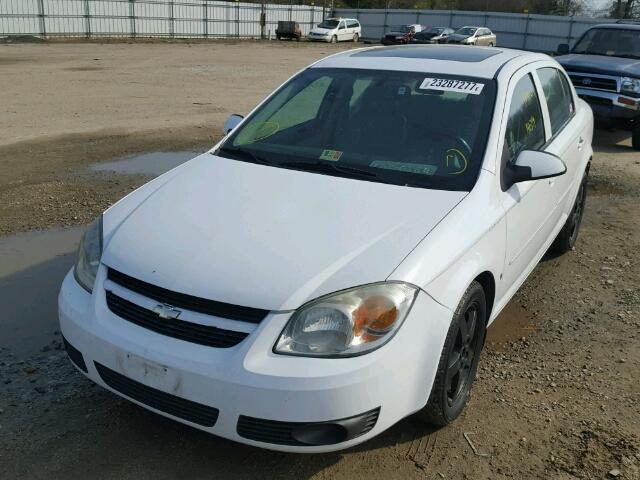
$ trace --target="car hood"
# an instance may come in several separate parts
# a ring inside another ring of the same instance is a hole
[[[334,31],[336,29],[330,29],[320,28],[316,27],[310,31],[310,33],[319,34],[320,34],[324,35]]]
[[[358,285],[385,280],[427,233],[459,203],[467,193],[406,187],[264,166],[204,154],[168,173],[166,182],[161,176],[143,194],[135,192],[105,212],[103,263],[136,278],[175,291],[229,303],[271,310],[290,310],[317,296]]]
[[[451,34],[448,36],[448,40],[460,41],[466,39],[470,37],[470,35],[455,34]]]
[[[570,54],[554,58],[568,71],[591,73],[617,76],[626,75],[640,77],[640,60],[601,55]]]

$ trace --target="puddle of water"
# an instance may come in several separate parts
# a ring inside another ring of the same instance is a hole
[[[199,155],[201,153],[190,151],[179,151],[177,152],[153,152],[116,159],[110,162],[105,162],[93,164],[89,168],[93,171],[111,171],[119,174],[132,175],[139,175],[158,176],[175,167]]]
[[[58,329],[57,306],[57,297],[62,280],[75,261],[75,251],[84,227],[67,229],[56,229],[18,234],[6,237],[0,237],[0,304],[3,310],[0,320],[0,346],[9,348],[18,357],[26,356],[37,352],[54,338],[52,333]]]
[[[536,330],[533,316],[526,310],[515,300],[511,300],[505,307],[495,320],[492,322],[487,331],[487,343],[498,349],[524,337],[527,337]]]

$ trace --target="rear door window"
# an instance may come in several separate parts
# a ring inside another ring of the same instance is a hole
[[[537,69],[537,73],[540,80],[549,112],[552,132],[552,136],[559,132],[570,119],[574,112],[573,98],[565,76],[558,69],[551,67]]]

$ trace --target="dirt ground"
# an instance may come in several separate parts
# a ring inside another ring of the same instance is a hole
[[[585,217],[576,250],[559,258],[545,258],[491,329],[468,409],[453,425],[436,431],[428,427],[417,413],[376,438],[348,451],[319,455],[303,455],[276,453],[232,443],[167,420],[122,400],[85,380],[68,363],[55,327],[55,312],[46,313],[37,352],[20,353],[0,341],[0,388],[0,478],[88,479],[251,478],[530,479],[619,478],[640,480],[640,258],[640,153],[632,151],[628,137],[618,132],[597,132]],[[224,119],[230,112],[244,113],[281,81],[310,61],[348,46],[232,42],[205,44],[0,44],[0,296],[6,303],[17,290],[25,291],[34,305],[41,301],[36,267],[6,267],[1,242],[22,243],[16,232],[86,224],[112,202],[145,181],[145,177],[88,171],[88,165],[139,152],[202,149],[217,140]],[[61,257],[61,275],[73,258],[69,254]],[[57,284],[43,292],[55,299]],[[0,327],[12,320],[0,317]]]

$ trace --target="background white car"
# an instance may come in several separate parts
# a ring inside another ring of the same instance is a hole
[[[376,435],[418,410],[433,424],[444,425],[457,418],[467,401],[488,327],[550,247],[562,253],[574,247],[583,213],[594,117],[588,105],[577,97],[561,66],[546,55],[491,48],[470,49],[457,46],[414,46],[353,50],[320,60],[290,79],[243,120],[235,115],[226,126],[227,137],[214,149],[146,184],[107,210],[84,234],[75,268],[65,278],[59,297],[60,325],[71,360],[90,379],[120,395],[158,413],[233,441],[285,451],[316,452],[347,448]],[[438,122],[424,121],[425,112],[437,112]]]
[[[343,18],[327,18],[316,27],[311,30],[307,38],[313,41],[324,41],[334,43],[341,41],[349,41],[358,42],[361,37],[361,25],[357,19]]]

